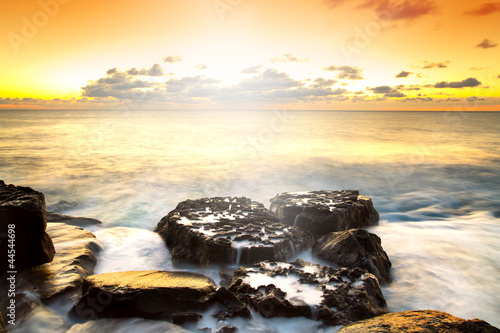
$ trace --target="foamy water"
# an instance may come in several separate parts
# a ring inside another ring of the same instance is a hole
[[[10,183],[32,187],[45,193],[49,208],[61,200],[76,201],[79,206],[62,213],[98,218],[104,225],[92,229],[107,247],[100,254],[96,273],[125,270],[174,268],[168,252],[160,238],[152,232],[157,222],[182,200],[211,196],[246,196],[269,205],[269,199],[281,192],[329,189],[359,189],[362,194],[371,197],[381,216],[381,225],[370,229],[381,237],[383,246],[392,261],[395,283],[383,289],[391,311],[432,308],[465,318],[480,318],[500,327],[500,248],[496,240],[500,232],[500,113],[330,112],[151,112],[111,111],[94,112],[36,111],[30,112],[0,111],[0,178]],[[294,332],[294,323],[315,324],[306,319],[285,320],[256,318],[247,329],[261,325]],[[218,268],[208,268],[202,272],[218,281]],[[298,255],[306,260],[315,260],[308,254]]]

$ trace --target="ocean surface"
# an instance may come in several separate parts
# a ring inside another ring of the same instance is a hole
[[[0,111],[0,178],[9,183],[31,187],[46,194],[47,210],[100,219],[103,225],[91,228],[107,247],[100,253],[96,273],[130,270],[174,269],[165,245],[153,230],[159,220],[183,200],[212,196],[245,196],[269,206],[269,200],[278,193],[288,191],[356,189],[372,199],[381,216],[380,225],[369,230],[380,236],[393,265],[392,272],[395,282],[383,290],[391,311],[418,309],[437,309],[466,319],[481,318],[500,328],[500,113],[454,112],[343,112],[271,110],[267,111],[117,111]],[[256,316],[246,328],[249,333],[265,326],[271,332],[308,330],[316,324],[309,320],[265,320]],[[217,281],[216,269],[207,268],[203,272]],[[75,208],[58,204],[62,200],[78,203]],[[315,261],[309,252],[298,257]]]

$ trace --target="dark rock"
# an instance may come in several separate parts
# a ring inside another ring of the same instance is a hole
[[[213,280],[200,274],[184,272],[148,271],[129,271],[89,276],[85,280],[82,287],[82,297],[70,312],[74,315],[90,319],[102,318],[139,317],[150,319],[170,319],[173,313],[204,310],[214,302],[214,295],[217,288]]]
[[[386,253],[382,248],[380,238],[376,235],[362,229],[352,229],[347,231],[333,232],[323,236],[313,244],[313,253],[322,259],[330,263],[343,267],[361,267],[365,269],[376,276],[381,284],[393,282],[390,273],[391,263]]]
[[[235,333],[239,332],[238,328],[234,326],[223,326],[215,331],[215,333]]]
[[[74,201],[70,202],[63,200],[62,200],[54,204],[52,204],[47,206],[47,210],[52,212],[61,213],[59,212],[70,210],[75,208],[78,207],[78,203]]]
[[[227,267],[221,267],[219,270],[220,281],[219,284],[222,287],[229,287],[229,286],[231,283],[232,278],[236,269],[235,268]]]
[[[172,315],[172,320],[174,324],[178,325],[182,325],[188,323],[196,323],[203,317],[201,314],[194,312],[177,312],[173,314]]]
[[[300,192],[287,192],[278,195],[271,200],[270,210],[285,224],[293,226],[298,226],[312,232],[316,238],[331,232],[360,228],[378,224],[379,218],[378,212],[376,211],[370,198],[360,195],[358,191],[346,190],[341,191],[322,191]]]
[[[387,313],[388,309],[377,279],[370,273],[360,268],[345,268],[335,269],[306,262],[299,259],[291,263],[265,261],[258,264],[253,268],[246,269],[242,267],[236,271],[229,289],[241,300],[248,304],[266,318],[279,316],[286,317],[293,317],[302,316],[316,320],[320,320],[326,325],[344,325],[359,320]]]
[[[377,317],[360,321],[349,325],[341,329],[338,333],[368,333],[372,332],[403,333],[409,332],[416,333],[439,333],[443,332],[458,333],[500,333],[500,330],[481,320],[476,319],[470,320],[466,320],[452,316],[443,312],[432,310],[419,310],[415,311],[410,311],[395,313],[390,313]]]
[[[29,270],[25,270],[20,276],[28,285],[23,287],[24,290],[28,290],[35,293],[43,300],[48,300],[54,297],[62,294],[69,293],[70,298],[79,295],[83,281],[88,276],[93,274],[94,268],[97,262],[96,253],[102,248],[102,244],[96,239],[95,235],[85,229],[60,223],[47,223],[47,233],[52,239],[57,252],[52,262],[35,267]]]
[[[109,333],[126,332],[155,333],[161,332],[162,333],[189,333],[190,331],[186,330],[179,326],[163,321],[158,321],[135,318],[133,319],[101,319],[85,322],[87,323],[73,325],[66,333],[86,333],[109,332]]]
[[[57,213],[47,212],[46,215],[46,221],[49,222],[65,223],[66,224],[76,226],[83,226],[96,225],[101,224],[101,221],[97,220],[97,219],[81,217],[75,217],[63,214]]]
[[[0,179],[0,271],[19,271],[26,268],[40,265],[52,261],[55,251],[52,241],[45,231],[46,227],[45,210],[45,199],[43,194],[30,188],[11,185],[7,185]],[[8,262],[8,257],[7,257],[9,246],[15,244],[15,261]],[[9,237],[13,232],[9,233],[9,229],[15,231],[15,236],[12,244]],[[15,228],[8,228],[13,225]]]
[[[247,307],[240,299],[225,287],[220,287],[217,291],[215,295],[220,302],[230,310],[232,314],[246,318],[250,318],[251,316],[250,310]]]
[[[6,332],[5,330],[5,326],[2,315],[0,312],[0,333],[4,333]]]
[[[252,264],[259,261],[268,259],[275,260],[286,260],[292,257],[297,253],[310,247],[313,239],[310,233],[299,228],[287,226],[279,223],[275,216],[261,204],[254,202],[247,198],[216,197],[196,200],[189,200],[179,203],[176,209],[172,211],[159,222],[155,230],[160,233],[171,251],[174,262],[183,260],[204,265],[211,263],[242,264]]]

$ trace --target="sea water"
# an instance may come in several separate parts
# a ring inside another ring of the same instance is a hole
[[[59,210],[70,215],[98,218],[104,224],[90,228],[104,242],[105,248],[99,255],[96,273],[145,269],[176,269],[162,240],[152,231],[159,220],[183,200],[214,196],[245,196],[269,206],[269,199],[283,191],[356,189],[372,199],[381,216],[380,225],[369,229],[381,237],[383,246],[392,261],[394,283],[383,288],[390,310],[437,309],[466,319],[479,318],[500,326],[500,149],[500,113],[452,112],[343,112],[270,110],[266,111],[0,111],[0,178],[9,183],[31,187],[44,193],[49,211],[61,200],[78,203],[76,207]],[[257,331],[265,326],[269,332],[310,330],[315,324],[307,319],[265,319],[255,316],[251,324],[243,325],[247,331]],[[200,271],[218,282],[218,269],[209,267]],[[307,252],[297,256],[309,260],[316,260]],[[207,319],[205,325],[216,325]]]

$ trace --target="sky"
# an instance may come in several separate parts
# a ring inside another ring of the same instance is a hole
[[[144,0],[2,0],[0,8],[0,109],[87,109],[230,110],[234,109],[345,110],[455,110],[500,111],[500,2],[449,0]]]

